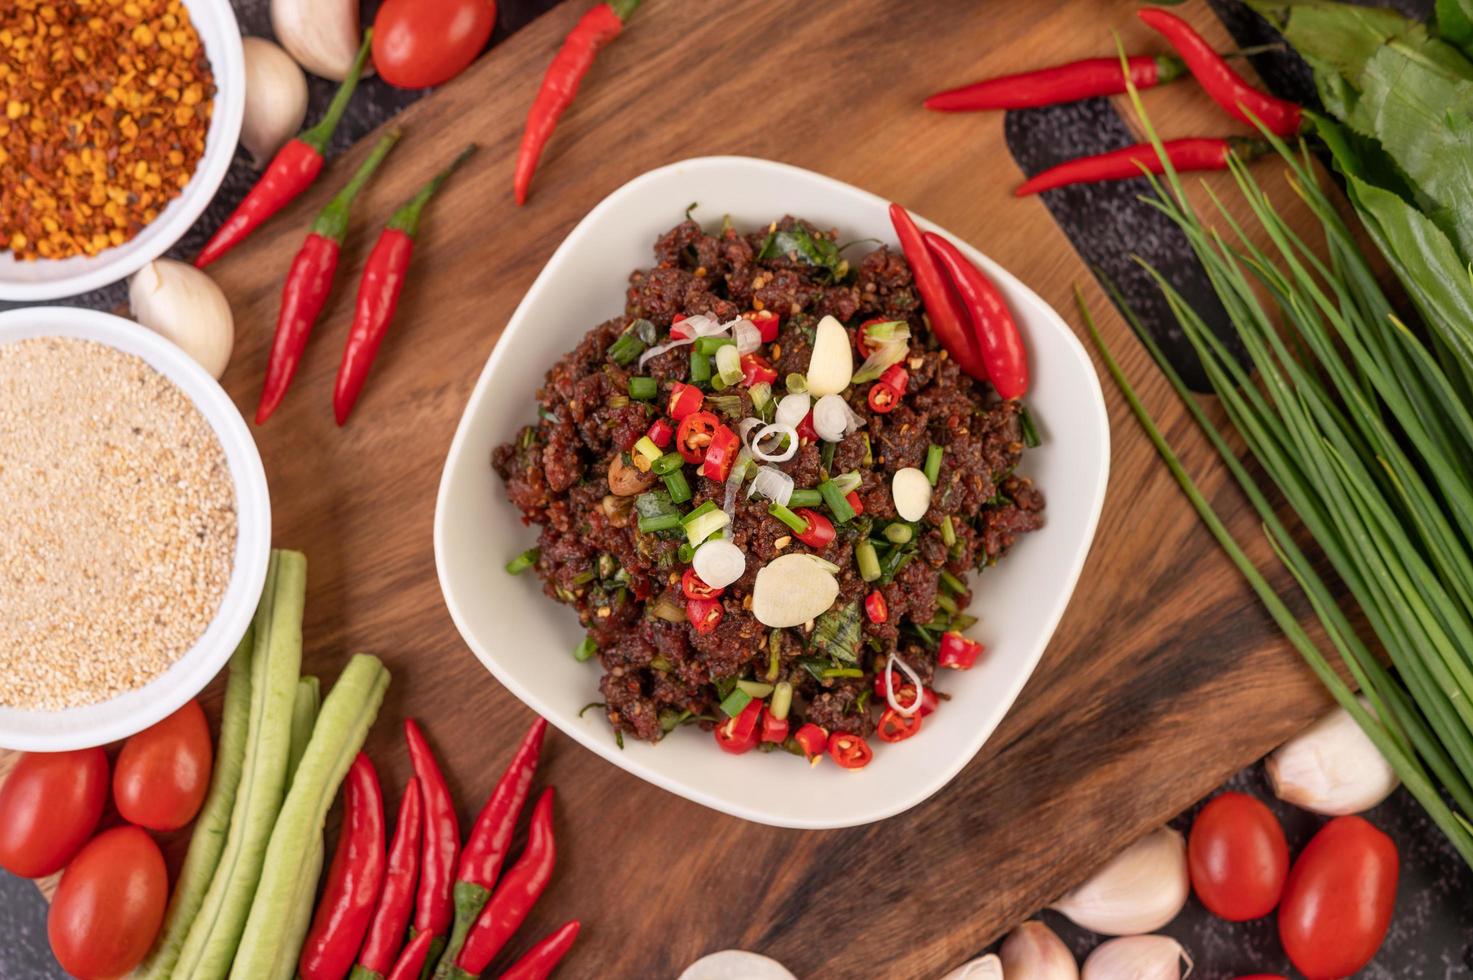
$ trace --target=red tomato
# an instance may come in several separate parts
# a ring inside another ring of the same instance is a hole
[[[38,878],[60,871],[95,831],[106,802],[108,789],[108,762],[101,747],[67,752],[22,754],[0,790],[0,866],[21,877]]]
[[[1349,976],[1364,967],[1379,949],[1391,921],[1399,869],[1397,849],[1391,839],[1359,816],[1342,816],[1329,821],[1309,842],[1294,863],[1287,880],[1278,917],[1280,940],[1292,963],[1311,980]]]
[[[48,914],[48,937],[57,960],[68,973],[83,980],[118,977],[131,971],[145,957],[160,928],[168,895],[167,875],[161,851],[147,833],[138,827],[122,826],[103,832],[86,845],[66,869],[57,888]]]
[[[168,831],[183,827],[195,817],[208,789],[212,764],[211,738],[205,716],[197,701],[191,700],[171,715],[127,740],[117,758],[113,781],[114,798],[120,814],[128,821],[153,830]]]
[[[485,47],[496,22],[496,0],[385,0],[376,15],[372,44],[373,64],[386,82],[401,88],[420,88],[443,84],[461,73]]]
[[[1279,902],[1289,865],[1288,846],[1279,822],[1264,803],[1245,794],[1229,792],[1212,799],[1195,818],[1188,840],[1188,860],[1191,883],[1198,898],[1214,914],[1229,921],[1246,921],[1268,915]]]

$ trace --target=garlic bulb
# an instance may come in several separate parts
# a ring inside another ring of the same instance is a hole
[[[1173,920],[1186,902],[1189,889],[1185,842],[1181,834],[1169,828],[1162,828],[1139,840],[1113,859],[1091,878],[1067,894],[1052,906],[1081,927],[1104,935],[1129,936],[1152,932]]]
[[[1397,775],[1345,708],[1338,708],[1280,747],[1265,760],[1265,769],[1276,796],[1285,801],[1319,814],[1338,816],[1362,812],[1382,802],[1400,784]]]
[[[301,66],[312,74],[335,81],[342,81],[349,75],[361,42],[357,0],[271,0],[271,16],[273,31],[282,45]]]
[[[1004,980],[1004,969],[997,955],[993,954],[986,954],[963,965],[945,975],[941,980]]]
[[[130,281],[129,298],[133,316],[138,323],[172,341],[216,379],[223,374],[232,352],[234,336],[233,318],[229,304],[220,288],[207,274],[191,265],[169,259],[158,259],[141,268]]]
[[[307,108],[308,94],[306,78],[298,64],[279,46],[266,38],[246,37],[242,39],[244,57],[246,94],[240,141],[252,157],[252,165],[258,169],[264,166],[288,139],[302,128]]]
[[[1079,980],[1079,971],[1072,953],[1059,937],[1041,921],[1027,921],[1016,928],[1004,941],[999,950],[1003,975],[1009,980]]]
[[[1181,980],[1190,975],[1193,965],[1190,957],[1180,943],[1170,937],[1155,935],[1142,935],[1117,938],[1106,942],[1090,953],[1083,965],[1082,980]],[[1182,973],[1180,965],[1183,960],[1186,964],[1186,972]]]

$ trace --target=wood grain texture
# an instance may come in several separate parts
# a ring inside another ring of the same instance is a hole
[[[526,208],[511,202],[512,158],[527,108],[552,51],[586,4],[562,4],[396,121],[406,139],[358,205],[335,296],[281,410],[257,434],[272,489],[276,543],[309,555],[305,667],[329,684],[351,651],[380,654],[395,678],[367,749],[379,765],[392,808],[408,771],[398,726],[411,715],[427,725],[467,822],[495,781],[531,714],[484,672],[462,643],[440,599],[430,531],[439,473],[462,407],[507,318],[560,239],[604,195],[647,169],[696,154],[743,153],[805,166],[900,201],[963,235],[1016,273],[1074,323],[1071,286],[1081,283],[1148,406],[1258,560],[1268,556],[1255,522],[1122,322],[1112,313],[1042,204],[1008,196],[1017,173],[1003,144],[1001,117],[928,114],[918,107],[925,93],[980,77],[1113,50],[1112,27],[1133,50],[1156,50],[1126,2],[796,4],[774,0],[736,4],[647,0],[625,35],[603,54],[551,143]],[[1067,615],[1017,705],[977,758],[950,786],[911,812],[872,827],[832,832],[785,832],[722,816],[642,783],[554,733],[540,781],[558,785],[559,870],[517,948],[574,915],[586,926],[564,976],[671,977],[700,954],[735,945],[774,955],[802,977],[938,976],[1090,872],[1128,841],[1171,817],[1310,720],[1327,701],[1210,539],[1107,381],[1114,453],[1111,487],[1095,545]],[[398,317],[355,414],[344,430],[333,425],[329,394],[351,313],[353,283],[382,216],[470,140],[482,147],[429,211]],[[333,164],[318,187],[212,270],[236,309],[238,343],[225,385],[248,417],[254,410],[286,268],[310,218],[362,157],[372,136]],[[1191,84],[1147,94],[1153,117],[1165,136],[1238,132]],[[1187,12],[1216,42],[1228,43],[1204,6]],[[1263,176],[1279,201],[1293,199],[1270,163]],[[205,694],[211,712],[219,707],[219,682]]]

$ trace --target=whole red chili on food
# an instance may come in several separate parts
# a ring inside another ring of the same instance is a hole
[[[344,787],[344,820],[324,890],[298,960],[298,975],[304,980],[341,980],[351,968],[379,898],[385,869],[385,829],[381,789],[375,769],[366,754],[359,752],[348,771]]]
[[[703,635],[713,633],[724,617],[724,609],[719,599],[713,598],[688,599],[685,609],[687,618],[695,632]]]
[[[870,410],[880,414],[887,414],[900,404],[900,395],[893,387],[883,381],[876,381],[869,390],[867,400]]]
[[[869,593],[864,600],[864,608],[869,621],[876,624],[884,624],[888,619],[888,605],[884,596],[880,591],[876,590]]]
[[[524,205],[539,158],[559,119],[576,95],[580,83],[591,67],[599,51],[622,32],[624,24],[639,5],[639,0],[609,0],[593,7],[579,21],[567,36],[548,69],[531,108],[516,159],[514,179],[515,200]]]
[[[460,844],[457,817],[448,787],[423,732],[413,719],[406,719],[404,728],[412,766],[423,796],[425,814],[420,878],[412,934],[431,933],[435,938],[431,945],[432,958],[437,959],[453,917],[452,896],[452,875]]]
[[[422,933],[415,936],[404,948],[385,980],[418,980],[427,966],[433,943],[436,937],[428,933]]]
[[[500,980],[545,980],[553,971],[570,950],[581,928],[579,920],[573,920],[563,925],[533,946],[528,952],[501,975]]]
[[[873,752],[865,739],[858,735],[840,732],[830,736],[828,744],[828,753],[838,765],[846,769],[855,770],[863,768],[872,760]]]
[[[1165,168],[1154,146],[1149,143],[1140,143],[1096,155],[1070,160],[1043,171],[1026,180],[1014,190],[1015,196],[1021,197],[1070,185],[1132,179],[1147,173],[1162,174]],[[1187,138],[1164,141],[1163,148],[1174,169],[1179,172],[1201,172],[1227,169],[1229,156],[1235,154],[1246,162],[1268,150],[1268,143],[1250,138],[1228,137],[1224,138]]]
[[[702,463],[717,431],[718,427],[724,428],[717,416],[711,412],[702,410],[689,414],[682,418],[676,432],[675,447],[685,461],[692,464]]]
[[[456,980],[470,980],[480,975],[520,926],[548,884],[555,864],[556,850],[552,824],[554,790],[548,787],[543,793],[533,809],[527,843],[522,855],[497,886],[494,894],[466,938],[466,942],[448,975]]]
[[[1211,98],[1232,116],[1252,126],[1260,123],[1276,135],[1286,138],[1298,134],[1302,121],[1302,109],[1297,104],[1262,92],[1244,80],[1206,40],[1182,18],[1159,7],[1147,7],[1138,11],[1138,17],[1167,40],[1181,57],[1186,66]]]
[[[1032,71],[991,78],[930,96],[923,103],[926,108],[946,112],[1016,109],[1048,106],[1093,97],[1120,94],[1126,92],[1126,78],[1119,58],[1103,57],[1086,59]],[[1137,89],[1148,89],[1174,80],[1185,71],[1186,65],[1181,59],[1168,55],[1134,55],[1127,59],[1130,80]]]
[[[827,730],[813,723],[805,723],[795,734],[794,739],[811,765],[817,765],[821,760],[829,738]]]
[[[350,180],[322,210],[293,261],[284,284],[281,305],[261,396],[254,422],[262,425],[281,403],[304,353],[311,331],[328,299],[348,226],[352,202],[400,138],[399,130],[391,130],[381,138]]]
[[[450,938],[435,975],[447,976],[472,926],[490,898],[537,768],[547,725],[546,719],[538,717],[528,729],[510,763],[479,814],[462,852],[453,891],[455,918]]]
[[[986,380],[986,372],[972,331],[968,329],[966,314],[937,262],[925,245],[921,232],[908,212],[900,205],[891,203],[889,213],[904,255],[911,269],[917,290],[923,300],[933,333],[941,344],[964,372],[979,380]]]
[[[361,392],[377,352],[392,320],[405,280],[424,207],[444,182],[477,148],[472,143],[391,217],[368,257],[358,291],[354,318],[336,379],[333,398],[334,414],[338,425],[344,425]]]
[[[800,508],[793,513],[797,516],[805,520],[807,524],[805,531],[793,533],[801,542],[817,550],[823,550],[836,537],[833,525],[827,517],[809,508]]]
[[[349,980],[376,980],[389,974],[404,944],[404,938],[412,912],[421,856],[423,821],[423,803],[418,778],[410,778],[400,804],[393,838],[391,842],[382,892]]]
[[[714,730],[714,737],[719,747],[730,754],[745,754],[757,745],[760,737],[758,725],[760,717],[764,709],[764,702],[752,698],[737,715],[718,725]]]
[[[1001,293],[988,277],[968,259],[949,240],[928,231],[924,237],[925,245],[937,259],[958,290],[971,321],[987,377],[1000,397],[1006,400],[1019,399],[1027,393],[1029,382],[1027,355],[1020,333]]]
[[[892,743],[903,741],[918,733],[921,727],[923,715],[919,711],[908,715],[891,708],[886,708],[880,718],[876,728],[876,736],[883,741]]]
[[[312,185],[323,167],[326,148],[350,101],[368,57],[372,36],[372,29],[366,32],[351,70],[339,87],[321,120],[285,144],[276,154],[256,184],[205,245],[195,260],[195,266],[203,269],[231,250],[274,214]]]
[[[682,422],[689,416],[700,411],[705,397],[698,387],[677,381],[672,383],[668,404],[668,414],[678,422]]]
[[[943,634],[940,644],[937,662],[937,667],[962,670],[970,669],[974,665],[977,658],[984,650],[982,644],[966,637],[956,631],[948,631]]]
[[[705,583],[695,571],[692,566],[683,572],[681,580],[682,593],[688,599],[714,599],[724,594],[724,588],[714,588]]]

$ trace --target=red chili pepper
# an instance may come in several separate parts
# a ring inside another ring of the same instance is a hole
[[[846,733],[836,733],[829,738],[828,753],[835,762],[845,769],[856,770],[864,767],[872,760],[873,752],[863,737]]]
[[[448,177],[477,147],[472,143],[391,217],[367,259],[357,295],[354,319],[336,379],[333,401],[335,419],[340,426],[345,423],[362,391],[377,352],[393,318],[404,284],[423,210],[429,200]]]
[[[386,980],[418,980],[426,966],[433,942],[437,937],[427,933],[421,933],[409,942],[399,956]]]
[[[871,410],[880,414],[888,414],[900,403],[900,395],[892,386],[883,381],[877,381],[871,387],[867,396],[867,401]]]
[[[895,701],[903,707],[909,708],[914,702],[916,695],[916,690],[914,686],[907,683],[897,688]],[[939,700],[933,690],[923,688],[921,695],[922,700],[920,714],[924,716],[933,713],[939,705]],[[888,702],[886,678],[886,672],[882,670],[876,675],[874,692],[876,698],[885,698]]]
[[[743,317],[749,320],[758,328],[761,342],[765,344],[776,342],[778,335],[782,318],[774,311],[768,310],[744,312]]]
[[[932,331],[942,345],[966,374],[983,381],[986,374],[971,331],[967,329],[966,314],[934,258],[926,248],[920,231],[907,211],[899,205],[891,203],[890,216],[926,311]]]
[[[432,945],[433,958],[437,958],[444,945],[446,932],[452,921],[452,875],[460,843],[457,819],[453,802],[441,771],[419,726],[411,719],[405,719],[405,733],[412,765],[423,795],[425,818],[420,879],[413,922],[413,934],[430,933],[436,937]]]
[[[962,670],[970,669],[974,665],[977,658],[984,650],[981,643],[965,637],[957,631],[948,631],[942,635],[937,662],[937,667]]]
[[[796,516],[804,519],[807,525],[804,531],[793,533],[797,538],[805,544],[815,549],[820,550],[824,549],[835,537],[834,527],[827,517],[809,508],[800,508],[794,512]]]
[[[256,425],[263,424],[280,404],[301,360],[312,329],[328,299],[349,221],[351,204],[400,137],[399,131],[393,129],[382,137],[351,179],[320,213],[294,259],[284,285],[281,306],[261,397],[255,417]]]
[[[556,850],[552,823],[553,789],[547,788],[533,808],[526,847],[518,861],[506,874],[468,935],[464,947],[448,975],[458,980],[466,980],[479,976],[522,923],[548,884],[555,864]]]
[[[854,511],[856,516],[863,514],[864,510],[863,504],[858,494],[857,489],[845,495],[846,500]]]
[[[739,363],[743,372],[743,383],[749,387],[761,383],[772,384],[778,379],[778,374],[769,361],[760,355],[756,354],[747,354],[741,356]]]
[[[888,621],[888,604],[883,594],[876,590],[869,593],[864,600],[864,609],[869,620],[876,624],[882,624]]]
[[[925,243],[955,284],[969,313],[988,378],[1000,397],[1009,400],[1020,398],[1027,393],[1029,382],[1027,355],[1018,329],[1000,291],[982,271],[965,257],[950,241],[929,231],[924,237]]]
[[[818,438],[813,422],[813,414],[811,409],[804,417],[796,428],[800,441],[816,442]]]
[[[762,701],[754,699],[749,701],[739,714],[716,727],[714,735],[718,745],[725,751],[732,754],[743,754],[755,747],[759,740],[758,721],[765,705]]]
[[[786,718],[778,719],[773,716],[770,710],[764,710],[762,714],[761,729],[761,741],[781,744],[786,741],[789,730],[789,722]]]
[[[540,156],[560,117],[574,99],[580,83],[591,67],[599,51],[621,33],[625,23],[638,6],[640,0],[609,0],[590,9],[571,30],[549,66],[530,110],[515,164],[514,185],[515,199],[519,205],[524,204]]]
[[[1104,57],[1086,59],[1043,69],[993,78],[933,95],[924,101],[925,108],[947,112],[1032,108],[1076,101],[1087,98],[1125,93],[1127,89],[1119,58]],[[1146,89],[1172,81],[1184,72],[1186,65],[1181,59],[1167,55],[1138,55],[1128,58],[1130,78],[1137,89]]]
[[[370,980],[389,974],[402,947],[412,908],[419,868],[423,821],[423,803],[418,779],[410,778],[401,801],[394,835],[390,847],[383,889],[350,980]]]
[[[706,584],[692,568],[687,568],[682,575],[681,583],[683,595],[688,599],[695,600],[714,599],[724,594],[724,588],[714,588]]]
[[[854,341],[857,352],[861,358],[867,358],[874,350],[868,339],[867,328],[873,325],[877,325],[882,323],[891,322],[882,316],[864,321],[854,331]]]
[[[546,980],[571,948],[580,930],[580,921],[574,920],[563,925],[539,942],[501,976],[499,980]]]
[[[718,483],[725,483],[741,446],[740,438],[730,428],[723,424],[718,424],[711,437],[710,443],[705,452],[701,470],[702,475]]]
[[[339,87],[322,119],[285,144],[276,154],[256,184],[201,250],[194,263],[197,268],[205,268],[236,246],[264,222],[310,187],[322,170],[327,145],[344,113],[360,78],[370,51],[372,30],[365,31],[363,40],[350,72]]]
[[[812,723],[807,723],[800,727],[794,737],[795,741],[802,749],[805,756],[811,765],[817,765],[821,760],[828,741],[828,733],[824,728]]]
[[[453,890],[455,917],[449,940],[435,975],[445,976],[458,955],[472,926],[490,898],[537,768],[547,725],[546,719],[538,717],[528,729],[507,768],[479,814],[461,854]]]
[[[1164,167],[1153,145],[1141,143],[1097,155],[1070,160],[1041,172],[1026,180],[1014,190],[1015,196],[1021,197],[1074,184],[1103,182],[1135,178],[1147,173],[1159,174],[1164,172]],[[1234,153],[1246,161],[1262,154],[1268,145],[1252,138],[1229,137],[1225,138],[1188,138],[1165,141],[1162,146],[1174,169],[1180,172],[1201,172],[1227,169],[1229,156]]]
[[[299,957],[298,974],[304,980],[341,980],[352,966],[379,897],[385,870],[385,829],[382,796],[377,775],[368,757],[360,751],[349,768],[344,787],[344,821],[324,890]]]
[[[1186,66],[1211,98],[1232,116],[1255,127],[1260,123],[1277,136],[1288,138],[1299,133],[1303,113],[1299,105],[1263,92],[1248,83],[1227,62],[1196,30],[1178,16],[1158,7],[1146,7],[1137,12],[1141,20],[1164,37],[1180,55]]]
[[[668,447],[674,435],[674,428],[666,418],[659,418],[648,428],[647,435],[658,448],[664,449]]]
[[[724,427],[715,414],[707,411],[699,411],[682,417],[677,431],[675,443],[676,449],[687,463],[696,464],[703,462],[707,449],[711,444],[718,427]]]
[[[675,314],[672,318],[670,330],[669,332],[671,339],[691,339],[691,335],[688,329],[680,325],[687,317],[683,314]]]
[[[897,363],[890,366],[880,376],[879,381],[888,385],[895,390],[898,395],[902,397],[908,392],[909,374],[906,368],[901,364]]]
[[[678,422],[682,422],[687,417],[700,411],[704,398],[703,393],[695,386],[676,381],[672,383],[671,391],[668,402],[668,414]]]
[[[876,728],[876,736],[883,741],[892,743],[906,740],[920,731],[923,715],[919,712],[909,715],[899,712],[892,708],[886,708],[882,714]]]
[[[720,601],[714,598],[697,598],[686,600],[686,617],[698,634],[710,634],[718,627],[724,616],[724,609]]]

